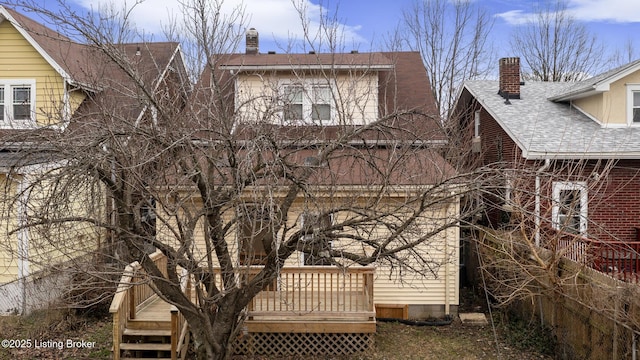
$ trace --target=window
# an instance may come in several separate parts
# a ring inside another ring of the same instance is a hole
[[[302,253],[303,265],[331,265],[330,255],[330,251],[332,247],[332,241],[325,235],[324,231],[333,225],[333,218],[331,214],[321,214],[309,212],[302,213],[301,224],[303,235],[302,241],[304,247],[309,250],[308,253]]]
[[[271,220],[270,212],[266,209],[256,206],[248,205],[239,211],[239,227],[238,231],[239,245],[239,259],[241,265],[264,265],[268,255],[272,250],[274,239],[270,220]]]
[[[640,123],[640,91],[633,91],[633,102],[632,107],[633,119],[633,123]]]
[[[25,122],[33,120],[33,115],[35,111],[35,95],[34,91],[35,85],[35,81],[31,80],[0,80],[0,122],[5,123],[0,125],[5,125],[13,121]]]
[[[632,125],[640,125],[640,84],[627,84],[627,124]]]
[[[308,83],[290,84],[284,85],[284,94],[283,119],[285,123],[303,122],[317,124],[324,124],[331,123],[333,118],[333,112],[331,87],[327,85]]]
[[[474,112],[474,137],[476,137],[476,138],[480,136],[480,112],[479,110]]]
[[[554,229],[576,234],[585,234],[587,230],[587,191],[586,184],[582,182],[555,182],[553,185],[553,195],[552,224]]]

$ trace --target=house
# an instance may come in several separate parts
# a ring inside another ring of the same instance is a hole
[[[0,6],[0,183],[3,189],[0,204],[2,210],[0,240],[0,313],[28,311],[59,296],[68,275],[60,269],[87,250],[112,243],[108,233],[93,226],[75,224],[60,228],[68,242],[57,240],[53,243],[35,227],[25,226],[39,216],[39,209],[46,205],[42,197],[55,185],[52,178],[46,179],[60,164],[61,157],[68,159],[52,141],[58,135],[73,137],[88,129],[93,131],[105,125],[92,129],[102,120],[98,112],[117,101],[118,106],[111,109],[136,119],[152,117],[149,106],[122,95],[129,84],[119,68],[95,47],[77,42],[9,8]],[[138,72],[143,80],[154,84],[157,91],[163,91],[186,79],[179,46],[175,43],[138,43],[134,44],[116,44],[122,51],[122,55],[136,59]],[[85,215],[91,210],[97,219],[108,219],[109,205],[101,188],[82,187],[78,182],[74,192],[70,192],[60,216]]]
[[[486,210],[486,222],[494,227],[512,226],[511,213],[519,211],[537,245],[552,246],[553,239],[559,239],[560,243],[571,241],[579,251],[566,254],[575,260],[586,261],[595,268],[604,271],[636,270],[640,222],[640,204],[638,200],[638,178],[640,167],[640,132],[638,112],[640,101],[640,61],[636,61],[579,82],[563,83],[521,81],[519,58],[502,58],[499,63],[499,79],[495,81],[466,81],[458,99],[455,120],[470,150],[468,158],[470,169],[491,168],[502,171],[502,184],[493,184],[493,196],[484,196],[481,202]]]
[[[189,162],[184,162],[170,184],[159,186],[171,194],[158,193],[158,225],[155,239],[180,252],[181,259],[198,259],[209,271],[207,291],[214,294],[247,293],[238,280],[250,282],[264,263],[278,263],[277,280],[264,286],[249,302],[235,351],[280,354],[350,352],[370,346],[376,317],[418,319],[455,314],[458,305],[459,187],[456,171],[439,153],[446,143],[421,57],[415,52],[275,54],[257,52],[257,32],[250,30],[247,35],[247,53],[214,55],[194,89],[184,113],[174,121],[198,141],[188,144]],[[115,319],[128,312],[124,294],[111,304]],[[139,346],[123,342],[114,333],[115,355],[125,348]],[[130,325],[123,319],[116,328],[125,330]],[[216,302],[215,308],[232,306]],[[226,272],[221,271],[223,259],[226,263]],[[234,280],[230,281],[230,264]]]
[[[271,52],[258,53],[258,32],[250,29],[247,35],[247,51],[243,54],[234,54],[219,62],[219,71],[231,74],[234,104],[240,121],[235,132],[240,136],[252,137],[255,130],[254,121],[272,126],[281,141],[291,144],[280,151],[290,151],[290,157],[300,164],[315,167],[309,182],[310,199],[299,197],[289,221],[292,228],[304,228],[311,216],[317,216],[341,201],[351,202],[358,198],[366,205],[366,196],[371,196],[372,203],[365,206],[376,207],[375,203],[403,203],[404,195],[424,188],[445,186],[457,173],[440,155],[438,149],[447,142],[440,126],[428,78],[418,52],[333,53],[279,54]],[[415,252],[422,253],[424,264],[408,263],[404,269],[384,265],[382,261],[377,264],[373,298],[378,316],[419,319],[454,314],[458,304],[458,249],[459,239],[456,226],[448,226],[457,222],[459,197],[452,196],[421,216],[415,238],[425,236],[440,226],[444,229],[430,240],[417,246]],[[300,146],[309,142],[332,143],[349,130],[379,121],[390,130],[371,129],[349,141],[349,147],[335,151],[327,159],[317,160],[319,146]],[[338,227],[337,232],[349,233],[339,224],[349,224],[348,212],[334,212],[317,221]],[[299,251],[289,259],[289,266],[322,265],[322,259],[311,259]],[[336,248],[354,246],[347,241],[334,238],[331,247]],[[395,189],[380,199],[377,194],[388,182]],[[248,252],[240,246],[240,257],[253,257],[264,249]],[[323,195],[321,189],[330,189]],[[433,265],[432,271],[424,270]]]

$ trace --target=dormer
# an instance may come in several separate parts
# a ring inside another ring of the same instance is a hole
[[[248,122],[257,121],[283,125],[315,125],[319,126],[364,124],[378,119],[378,100],[380,71],[391,71],[394,67],[392,60],[380,53],[360,53],[356,51],[345,53],[316,53],[312,51],[305,54],[278,54],[274,52],[262,53],[257,52],[258,37],[256,29],[250,29],[247,33],[247,49],[245,53],[233,57],[220,66],[221,70],[230,72],[235,78],[235,104],[242,121]]]
[[[619,127],[640,126],[640,59],[586,80],[573,84],[565,88],[559,93],[548,98],[555,102],[568,102],[574,107],[604,127]]]

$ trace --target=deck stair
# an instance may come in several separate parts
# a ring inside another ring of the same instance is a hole
[[[149,280],[136,262],[126,268],[121,282],[112,302],[110,310],[114,319],[113,336],[113,359],[169,359],[173,360],[185,358],[188,340],[188,325],[176,308],[157,296],[151,288]],[[162,263],[166,258],[157,253],[151,256],[161,270],[166,271],[166,265]]]

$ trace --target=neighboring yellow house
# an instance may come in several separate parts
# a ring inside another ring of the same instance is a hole
[[[73,259],[88,248],[94,248],[104,242],[104,234],[91,226],[60,226],[56,230],[61,235],[54,244],[32,228],[21,227],[37,210],[42,198],[50,191],[39,176],[57,166],[56,159],[50,158],[44,150],[34,155],[35,144],[24,140],[23,136],[31,131],[64,131],[79,109],[90,107],[92,102],[114,96],[106,78],[118,81],[120,75],[99,52],[86,45],[75,42],[11,9],[0,6],[0,185],[3,189],[0,200],[0,313],[24,312],[56,297],[62,287],[56,282],[64,280],[58,277],[47,282],[41,281],[55,265]],[[139,57],[152,71],[144,72],[150,83],[157,83],[175,69],[185,74],[179,46],[174,43],[140,43],[136,44],[119,44],[127,55]],[[69,197],[66,207],[70,214],[81,214],[89,210],[79,204],[92,204],[97,218],[106,218],[105,198],[87,189]],[[149,109],[132,103],[130,113],[139,118]],[[126,81],[121,81],[121,86],[126,86]]]

